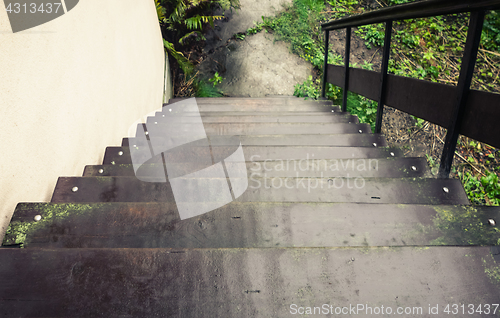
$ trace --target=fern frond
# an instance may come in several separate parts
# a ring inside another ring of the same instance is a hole
[[[160,0],[155,0],[156,9],[158,18],[160,22],[165,22],[166,14],[166,9],[160,4]]]
[[[202,28],[202,17],[200,16],[193,16],[195,17],[187,18],[184,22],[185,24],[189,30],[200,29]]]
[[[170,54],[174,57],[185,74],[190,74],[194,71],[194,67],[190,61],[180,52],[176,51],[174,45],[170,42],[169,42],[164,39],[163,40],[164,46]]]
[[[172,13],[169,17],[169,21],[170,20],[175,23],[181,23],[185,16],[187,8],[188,8],[188,4],[186,4],[184,0],[179,0]]]
[[[191,36],[193,36],[195,33],[197,36],[197,40],[206,40],[206,39],[200,31],[193,31],[183,36],[179,41],[180,44],[184,44],[184,41]]]

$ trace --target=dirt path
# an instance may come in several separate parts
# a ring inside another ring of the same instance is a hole
[[[271,16],[282,9],[283,4],[291,3],[291,0],[240,0],[242,9],[225,13],[226,20],[217,22],[214,30],[208,32],[204,52],[208,55],[200,65],[198,69],[203,77],[212,77],[217,71],[225,79],[219,87],[226,96],[262,97],[268,95],[293,95],[295,84],[304,82],[309,75],[313,75],[313,66],[290,52],[289,45],[283,42],[274,42],[273,36],[264,32],[249,36],[242,40],[233,39],[233,35],[239,32],[243,32],[254,26],[254,22],[262,22],[261,16]]]

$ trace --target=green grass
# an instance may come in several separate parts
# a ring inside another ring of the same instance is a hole
[[[199,80],[195,80],[194,84],[195,88],[195,97],[222,97],[223,95],[221,91],[211,83],[201,79],[197,79]]]

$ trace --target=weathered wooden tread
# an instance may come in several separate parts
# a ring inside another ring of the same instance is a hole
[[[240,116],[236,115],[230,116],[217,116],[217,114],[212,114],[212,116],[202,116],[202,121],[205,123],[337,123],[346,122],[359,123],[358,117],[345,113],[338,112],[328,116],[315,114],[315,115],[300,116],[294,115],[278,115],[280,116],[272,115],[273,116],[265,115],[252,115]],[[157,112],[156,116],[148,117],[146,122],[149,124],[156,122],[160,123],[165,121],[169,118],[168,114],[161,113]],[[197,122],[200,120],[194,116],[179,116],[178,122]]]
[[[268,112],[306,112],[329,113],[333,111],[340,111],[339,106],[334,106],[330,103],[326,102],[296,103],[298,102],[284,104],[274,103],[273,104],[248,102],[249,103],[197,103],[198,109],[201,112],[259,112],[263,113]],[[162,107],[162,112],[169,112],[171,108],[170,109],[168,103]]]
[[[367,159],[392,158],[403,157],[402,151],[397,148],[373,147],[355,147],[339,146],[340,147],[313,146],[243,146],[243,151],[247,161],[284,160],[333,159]],[[105,153],[103,161],[103,165],[109,165],[132,164],[130,155],[130,151],[128,147],[107,147]],[[227,147],[221,146],[211,146],[212,152],[224,151]],[[191,149],[199,154],[203,154],[209,151],[205,148],[200,149]],[[150,163],[162,163],[162,157],[156,156]],[[190,160],[187,154],[185,160]],[[128,139],[123,142],[128,144]]]
[[[371,128],[369,124],[343,123],[204,123],[203,125],[207,136],[232,135],[243,135],[247,136],[264,135],[316,135],[347,134],[371,134]],[[174,131],[179,134],[188,133],[194,131],[200,126],[194,123],[169,123],[154,122],[146,125],[146,129],[150,136],[160,137],[169,135],[168,133]],[[143,124],[139,124],[137,134],[144,134]]]
[[[299,98],[266,98],[268,97],[260,98],[235,97],[213,98],[203,98],[195,97],[197,104],[228,104],[251,105],[278,105],[282,106],[293,105],[311,105],[309,104],[318,105],[333,105],[332,101],[328,100],[319,100]],[[173,98],[168,101],[164,106],[185,100],[193,98]]]
[[[398,308],[409,308],[411,316],[445,316],[444,309],[449,304],[473,304],[475,309],[480,304],[498,304],[498,282],[490,279],[486,273],[499,271],[488,247],[396,247],[390,248],[296,248],[200,249],[0,249],[0,305],[3,315],[11,317],[275,317],[290,317],[300,307],[312,307],[333,306],[333,317],[336,308],[363,305],[371,308],[371,312],[359,311],[360,316],[379,316],[382,306],[394,314]],[[439,307],[439,315],[429,314],[429,307]],[[482,316],[476,313],[470,317]]]
[[[246,163],[247,169],[247,174],[257,173],[271,177],[277,177],[295,176],[297,172],[302,177],[319,177],[327,175],[338,177],[356,177],[360,176],[369,178],[380,177],[392,178],[409,177],[425,177],[430,175],[427,163],[424,158],[380,158],[360,159],[356,158],[338,159],[302,159],[294,160],[290,159],[274,160],[268,160],[254,157],[255,160],[250,161],[250,157]],[[83,177],[116,176],[136,176],[132,164],[117,164],[118,159],[113,158],[107,159],[112,161],[116,160],[114,165],[110,164],[102,165],[90,165],[85,167]],[[141,168],[144,175],[152,175],[156,173],[157,166],[153,164],[147,164]],[[122,157],[117,154],[124,148],[115,148],[117,157]]]
[[[188,112],[182,113],[181,117],[196,117],[201,116],[202,118],[213,117],[229,116],[248,117],[264,116],[277,117],[283,116],[284,117],[308,117],[327,116],[327,115],[332,117],[350,115],[350,113],[346,112],[341,112],[340,108],[335,106],[330,110],[334,110],[327,113],[323,112],[311,111],[287,111],[286,109],[282,109],[278,111],[267,111],[265,112],[257,111],[200,111],[199,113],[195,112]],[[171,113],[165,108],[162,112],[156,112],[154,116],[159,116],[163,117],[163,115],[167,116],[167,113],[170,117]]]
[[[284,178],[275,177],[269,178],[251,174],[248,178],[248,189],[236,200],[240,202],[334,202],[371,203],[375,204],[386,203],[415,204],[470,204],[460,181],[455,179],[395,178],[342,178],[325,176],[321,178],[290,177]],[[57,203],[84,202],[175,202],[170,182],[147,182],[141,181],[135,177],[60,177],[54,190],[51,202]],[[179,186],[183,188],[183,195],[189,198],[197,197],[200,188],[209,191],[214,191],[214,181],[217,185],[228,182],[224,179],[210,178],[202,179],[181,178]],[[240,179],[231,177],[231,183],[241,183]]]
[[[237,136],[240,140],[244,148],[251,146],[262,146],[266,147],[271,146],[290,146],[294,146],[319,147],[359,147],[374,148],[387,147],[387,143],[383,134],[363,134],[355,133],[353,134],[341,134],[319,135],[263,135]],[[211,142],[212,146],[227,145],[224,138],[211,138]],[[124,138],[122,141],[122,146],[134,145],[134,138]],[[156,139],[162,139],[159,137],[155,136]]]
[[[495,245],[500,237],[499,225],[495,222],[500,220],[500,207],[439,205],[365,204],[339,203],[289,203],[267,202],[234,202],[197,217],[181,220],[174,203],[83,203],[79,204],[43,203],[22,203],[17,206],[4,242],[5,245],[22,244],[26,248],[228,248],[271,247],[412,246],[455,245]],[[450,226],[449,215],[462,220],[464,227]],[[40,220],[34,221],[38,215]]]

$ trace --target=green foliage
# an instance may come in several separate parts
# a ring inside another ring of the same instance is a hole
[[[374,46],[382,46],[384,42],[385,33],[385,29],[383,24],[373,24],[369,25],[361,26],[356,30],[355,29],[355,34],[359,35],[365,40],[365,44],[368,49],[370,49]]]
[[[309,77],[304,83],[300,84],[296,84],[294,88],[294,96],[307,98],[318,99],[321,95],[321,91],[320,80],[313,81],[313,77],[309,75]]]
[[[481,40],[481,42],[485,49],[492,51],[498,51],[500,46],[500,16],[499,11],[490,11],[488,15],[486,16],[483,30]]]
[[[193,64],[180,52],[175,49],[174,45],[170,42],[163,39],[164,46],[169,53],[174,57],[185,74],[190,74],[193,72],[194,68]]]
[[[377,107],[377,102],[368,99],[362,96],[349,92],[348,91],[347,107],[347,111],[354,115],[358,116],[360,122],[370,124],[373,131],[375,126]],[[304,83],[295,85],[294,96],[300,97],[318,99],[321,95],[321,81],[318,79],[314,82],[312,76],[310,76]],[[325,94],[326,98],[331,100],[338,104],[342,101],[343,91],[342,89],[327,82],[327,88]]]
[[[169,34],[169,38],[163,39],[164,45],[166,49],[177,62],[185,74],[191,74],[194,68],[192,64],[181,52],[181,45],[186,45],[188,41],[192,39],[197,41],[205,39],[202,32],[204,24],[209,24],[213,27],[214,21],[224,17],[221,16],[206,14],[212,12],[215,7],[220,7],[225,10],[231,7],[239,7],[239,0],[155,0],[156,9],[159,22],[162,28]]]
[[[479,205],[484,205],[484,204],[496,206],[500,206],[500,185],[498,177],[495,173],[491,172],[487,172],[486,176],[479,178],[475,177],[472,173],[467,171],[465,174],[460,172],[458,173],[459,177],[463,184],[468,197],[472,204]]]
[[[204,80],[195,80],[194,83],[195,93],[195,97],[222,97],[223,95],[221,91],[217,89],[214,85]]]
[[[482,185],[487,196],[493,205],[498,206],[500,205],[500,183],[497,175],[494,173],[489,172],[486,176],[481,177],[481,185]]]
[[[416,0],[389,0],[389,5],[396,5],[403,4],[413,2]]]
[[[155,0],[159,21],[169,30],[176,31],[182,34],[186,34],[186,30],[202,30],[203,23],[213,25],[214,21],[223,18],[223,16],[205,15],[206,12],[212,12],[215,7],[219,7],[225,10],[229,9],[231,7],[239,7],[239,0],[226,0],[222,1],[218,0]]]
[[[455,85],[458,80],[459,73],[468,27],[469,14],[457,14],[446,16],[441,16],[419,19],[413,19],[394,22],[391,46],[393,50],[389,64],[389,72],[393,74]],[[500,56],[497,52],[500,48],[500,14],[496,11],[491,11],[486,17],[481,39],[481,46],[477,63],[476,75],[473,80],[473,88],[489,91],[500,92],[497,84],[500,74]],[[382,48],[384,36],[384,24],[360,26],[354,33],[364,39],[367,48],[377,47]],[[403,4],[412,1],[402,0],[389,0],[389,5]]]
[[[292,6],[287,7],[285,11],[274,18],[263,17],[263,22],[247,32],[249,34],[263,30],[271,30],[278,39],[291,43],[291,50],[310,63],[321,73],[324,65],[324,35],[320,28],[320,24],[329,20],[324,0],[294,0]],[[356,94],[349,93],[347,110],[358,117],[361,122],[368,123],[374,128],[376,116],[377,103]],[[314,80],[311,75],[304,83],[295,85],[294,96],[317,99],[321,96],[321,83],[320,79]],[[353,6],[357,6],[358,2],[353,0],[336,0],[327,2],[336,9],[336,17],[341,17],[353,10]],[[338,104],[342,99],[342,89],[328,83],[326,90],[326,97]],[[328,63],[333,64],[343,64],[343,57],[330,51],[328,55]],[[370,70],[373,66],[365,61],[363,68]]]
[[[349,92],[347,102],[347,111],[354,115],[358,116],[360,122],[370,124],[373,132],[375,130],[376,116],[378,106],[377,102],[364,97],[360,95]]]
[[[322,88],[320,79],[316,79],[314,82],[312,76],[309,77],[304,83],[300,84],[300,83],[295,85],[294,96],[301,97],[307,99],[309,98],[316,99],[320,98],[321,94],[321,90]],[[327,83],[325,94],[328,99],[336,101],[341,99],[342,95],[342,91],[340,88],[329,83]]]
[[[415,126],[418,128],[423,128],[423,124],[425,123],[425,120],[412,115],[410,115],[415,121]]]
[[[246,36],[244,33],[238,33],[234,35],[235,38],[242,41],[243,40],[247,37]]]
[[[263,17],[263,23],[257,26],[257,30],[265,28],[273,31],[277,39],[291,43],[291,48],[292,52],[297,54],[312,63],[315,67],[319,69],[323,67],[324,55],[323,41],[324,35],[320,28],[320,22],[326,22],[325,5],[324,0],[294,0],[293,5],[286,8],[286,10],[279,14],[274,18],[269,18]],[[333,53],[328,57],[333,59]]]
[[[215,86],[219,84],[225,79],[221,77],[217,71],[212,78],[208,80],[213,84],[213,87],[217,87]]]

